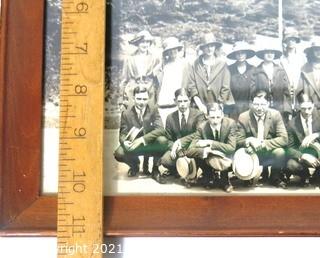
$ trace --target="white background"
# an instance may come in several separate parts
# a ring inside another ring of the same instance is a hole
[[[223,238],[150,238],[124,238],[120,240],[124,253],[120,255],[105,255],[105,257],[116,258],[213,258],[218,257],[227,258],[231,257],[260,258],[268,258],[272,257],[277,258],[299,258],[319,257],[320,238],[311,237],[288,238],[290,237],[272,238],[268,237],[244,238],[237,237]],[[56,257],[56,238],[0,238],[0,258],[52,258]],[[112,239],[108,239],[105,243],[112,243]]]

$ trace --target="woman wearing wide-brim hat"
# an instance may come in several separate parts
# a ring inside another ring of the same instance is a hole
[[[227,56],[229,59],[238,61],[239,57],[238,56],[239,54],[244,53],[246,54],[246,59],[249,59],[255,56],[255,52],[253,49],[247,42],[243,41],[238,41],[234,43],[232,50]]]
[[[205,33],[200,38],[200,43],[198,47],[202,53],[193,63],[189,68],[187,75],[187,87],[194,103],[199,110],[206,114],[207,112],[207,104],[211,103],[230,104],[234,104],[233,96],[230,90],[230,73],[225,60],[218,56],[216,51],[222,46],[221,42],[217,41],[213,33]]]
[[[310,46],[305,49],[304,51],[307,57],[307,63],[302,67],[300,79],[297,91],[297,95],[303,92],[309,95],[313,102],[315,106],[319,111],[320,107],[320,38],[315,36],[311,42]]]
[[[258,90],[263,90],[267,92],[270,97],[270,107],[277,110],[281,112],[283,119],[287,122],[292,112],[291,106],[291,102],[289,90],[289,82],[285,70],[279,65],[274,62],[275,59],[279,59],[281,57],[282,53],[280,49],[277,45],[273,46],[271,42],[269,45],[260,49],[260,50],[256,52],[256,56],[263,60],[259,66],[255,70],[253,83],[252,88],[253,91]]]
[[[160,88],[157,100],[160,115],[165,125],[167,115],[175,111],[176,107],[174,94],[176,90],[182,88],[184,77],[186,67],[187,63],[184,57],[184,45],[180,42],[178,38],[174,37],[167,37],[163,42],[163,68],[162,73],[160,77]]]
[[[163,55],[170,60],[167,61],[169,62],[171,61],[170,58],[174,59],[176,57],[171,55],[181,52],[180,51],[184,48],[184,45],[180,42],[178,38],[174,37],[169,37],[164,40],[163,41]]]
[[[264,60],[265,58],[265,54],[269,54],[272,53],[274,55],[273,60],[278,59],[282,56],[282,50],[281,52],[280,48],[274,47],[269,46],[271,47],[266,47],[259,49],[261,50],[256,51],[256,56],[261,59]]]
[[[151,93],[150,98],[150,104],[155,104],[156,89],[158,88],[158,82],[156,72],[160,66],[160,58],[156,57],[150,50],[151,46],[154,41],[154,39],[149,32],[144,30],[136,34],[133,39],[128,42],[136,47],[136,51],[132,55],[128,56],[124,63],[123,70],[122,79],[120,87],[124,92],[124,104],[127,106],[131,106],[133,103],[133,89],[139,85],[147,87]]]
[[[291,106],[294,114],[295,110],[296,101],[295,97],[296,93],[295,93],[298,86],[302,66],[305,64],[306,60],[302,54],[303,53],[298,52],[297,48],[297,44],[301,42],[298,31],[293,27],[286,27],[283,31],[283,39],[282,43],[283,49],[283,55],[280,60],[280,64],[285,71],[289,81],[289,88],[291,100]]]
[[[237,121],[239,115],[243,112],[249,109],[250,97],[250,87],[252,80],[254,67],[246,61],[255,56],[255,52],[247,42],[239,41],[234,43],[232,50],[226,57],[230,59],[235,61],[229,68],[231,75],[231,80],[230,85],[231,91],[234,97],[235,105],[231,106],[230,116]]]

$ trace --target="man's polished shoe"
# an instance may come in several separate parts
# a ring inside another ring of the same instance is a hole
[[[146,176],[147,177],[151,176],[151,172],[147,169],[149,168],[143,168],[143,170],[141,174],[142,176]]]
[[[136,176],[139,171],[137,168],[130,168],[127,173],[128,177],[132,177]]]
[[[227,193],[229,193],[233,192],[234,189],[232,185],[231,184],[227,184],[223,186],[223,190]]]
[[[166,184],[167,182],[166,177],[159,172],[159,170],[153,170],[152,173],[152,178],[158,182],[158,183],[162,184]]]
[[[190,182],[186,179],[182,178],[181,181],[181,182],[186,188],[190,189],[192,187],[191,182]]]
[[[278,180],[280,181],[276,181],[274,184],[274,186],[278,188],[287,189],[287,185],[284,181]]]
[[[254,183],[253,179],[249,179],[251,180],[244,180],[243,182],[243,186],[246,187],[254,187]]]
[[[305,178],[304,180],[303,177],[299,183],[299,186],[305,188],[312,186],[311,185],[309,178]]]

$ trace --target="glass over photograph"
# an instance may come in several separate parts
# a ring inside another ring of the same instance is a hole
[[[304,0],[230,0],[226,1],[208,0],[119,0],[107,1],[106,70],[104,150],[104,181],[105,195],[243,195],[272,194],[281,195],[304,194],[320,194],[320,124],[319,120],[320,98],[320,27],[318,5],[320,1]],[[58,133],[56,113],[59,109],[58,74],[52,70],[53,65],[47,65],[44,122],[44,160],[57,152],[50,143]],[[43,167],[43,192],[56,192],[57,172],[51,163],[50,168]],[[60,62],[50,57],[49,49],[60,52],[47,41],[46,62]],[[54,34],[47,38],[57,37],[60,33],[54,30]],[[59,10],[59,4],[50,6]]]

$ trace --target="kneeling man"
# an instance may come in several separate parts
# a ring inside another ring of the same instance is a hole
[[[246,148],[246,152],[250,154],[255,152],[258,156],[260,165],[265,166],[271,166],[270,183],[276,187],[287,188],[286,184],[282,179],[282,175],[285,164],[285,148],[288,142],[288,135],[280,112],[274,109],[269,108],[269,99],[267,93],[263,90],[258,90],[253,93],[251,106],[249,110],[241,114],[240,115],[238,121],[238,135],[237,142],[238,146]]]
[[[146,87],[137,86],[133,91],[134,99],[134,105],[123,112],[121,116],[120,134],[119,137],[120,146],[114,151],[114,156],[117,161],[126,163],[129,167],[128,174],[129,177],[135,176],[139,171],[139,160],[138,156],[143,155],[154,156],[153,167],[153,172],[157,170],[157,162],[160,156],[166,151],[168,142],[166,138],[162,136],[156,137],[152,142],[146,143],[143,136],[152,131],[158,129],[163,129],[162,121],[157,108],[153,108],[148,105],[149,97],[149,93]],[[139,133],[134,137],[135,140],[129,138],[136,132]]]
[[[290,121],[288,131],[289,142],[288,145],[287,154],[288,158],[287,167],[289,174],[297,175],[301,178],[300,182],[301,186],[309,186],[309,179],[310,175],[309,171],[309,167],[312,167],[316,169],[320,169],[320,163],[319,158],[307,153],[303,154],[304,150],[308,153],[307,149],[314,143],[319,141],[320,135],[320,117],[318,113],[314,108],[314,104],[311,98],[306,94],[300,94],[297,98],[299,105],[299,111],[297,115],[294,119]]]
[[[233,187],[230,183],[228,173],[232,171],[232,161],[229,157],[234,153],[236,146],[236,129],[237,129],[235,121],[229,118],[225,117],[221,105],[215,103],[208,105],[208,120],[199,126],[189,147],[186,153],[188,158],[195,158],[197,165],[202,169],[204,177],[209,179],[214,177],[216,172],[220,172],[221,184],[222,189],[229,193],[233,191]]]
[[[176,162],[178,158],[185,156],[185,151],[191,143],[193,136],[192,134],[196,131],[198,126],[205,120],[203,113],[196,109],[190,108],[190,104],[191,102],[189,94],[187,90],[182,88],[175,91],[175,103],[178,110],[172,113],[167,116],[165,130],[159,129],[151,132],[144,136],[145,141],[148,143],[153,141],[160,136],[165,136],[168,140],[168,150],[161,158],[159,162],[159,174],[155,175],[155,180],[161,183],[166,183],[166,176],[172,174],[176,174]]]

